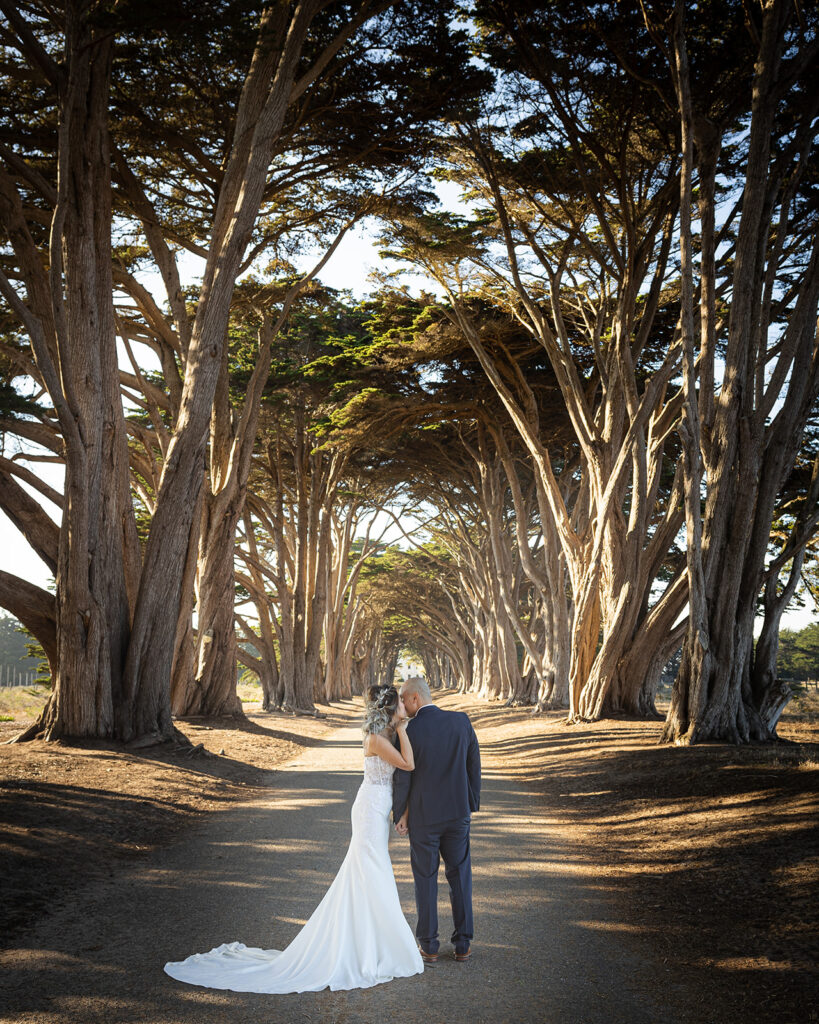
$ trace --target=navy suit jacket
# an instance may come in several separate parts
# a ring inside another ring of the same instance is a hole
[[[407,733],[413,748],[415,771],[409,772],[397,769],[393,781],[393,817],[397,822],[408,805],[410,827],[426,826],[467,818],[471,812],[479,810],[481,781],[480,754],[476,734],[466,713],[446,711],[432,704],[424,706],[408,724]]]

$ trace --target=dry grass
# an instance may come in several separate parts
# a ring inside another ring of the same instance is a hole
[[[36,718],[46,701],[50,691],[48,686],[17,686],[13,687],[0,687],[0,721],[29,721]]]
[[[812,731],[819,728],[819,687],[815,684],[797,684],[792,686],[794,697],[785,710],[781,719],[782,725],[786,727],[783,735],[795,734],[803,730]]]

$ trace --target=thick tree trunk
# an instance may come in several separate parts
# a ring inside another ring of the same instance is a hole
[[[599,641],[600,621],[600,609],[599,592],[596,583],[589,585],[589,590],[579,608],[575,605],[572,629],[571,658],[569,688],[569,722],[583,719],[583,697],[596,655]]]
[[[198,569],[199,590],[195,672],[186,689],[174,693],[173,714],[178,717],[193,716],[242,716],[242,706],[236,691],[237,679],[237,647],[234,616],[235,594],[235,576],[234,557],[236,528],[239,516],[233,508],[225,510],[222,502],[209,497],[204,517]]]
[[[40,731],[46,739],[90,736],[109,737],[118,733],[114,712],[119,701],[130,626],[129,580],[135,582],[138,547],[130,498],[125,427],[120,400],[111,275],[111,210],[110,159],[107,119],[112,40],[96,39],[80,8],[72,3],[67,6],[66,49],[68,80],[61,111],[59,141],[60,186],[52,227],[52,285],[62,386],[73,423],[63,424],[66,443],[65,493],[57,572],[57,671],[52,695],[40,721]]]
[[[25,306],[0,268],[0,289],[31,336],[38,371],[55,405],[66,449],[66,492],[57,573],[57,686],[43,719],[46,735],[114,735],[126,740],[147,734],[160,739],[173,735],[169,697],[172,666],[185,676],[185,566],[201,483],[208,422],[234,290],[264,195],[270,161],[289,107],[323,73],[356,28],[377,12],[366,3],[306,69],[302,57],[309,26],[324,6],[319,0],[267,5],[262,12],[255,51],[229,135],[233,138],[220,181],[205,273],[192,329],[170,249],[161,238],[157,219],[119,153],[115,155],[119,177],[145,223],[146,236],[166,285],[177,337],[169,337],[170,349],[176,345],[186,373],[180,388],[173,354],[162,347],[163,363],[178,414],[170,445],[158,430],[164,462],[141,574],[127,471],[127,448],[120,397],[112,299],[110,153],[106,122],[113,37],[107,24],[99,35],[89,24],[89,4],[71,0],[65,5],[65,60],[52,60],[40,46],[25,16],[9,13],[11,43],[30,59],[60,99],[58,189],[48,259],[36,248],[25,222],[21,198],[9,176],[0,168],[0,216],[10,224],[30,305]],[[42,195],[50,202],[51,185],[43,179]]]
[[[316,0],[298,5],[292,13],[280,5],[264,10],[256,50],[241,96],[232,146],[219,195],[213,234],[191,337],[179,416],[164,466],[147,545],[125,672],[120,730],[125,738],[142,733],[172,735],[169,694],[176,624],[181,602],[181,584],[193,511],[200,490],[211,408],[219,375],[235,281],[262,201],[271,154],[283,124],[307,31],[320,6]]]
[[[568,708],[570,685],[571,636],[569,610],[565,595],[564,571],[553,550],[554,565],[549,572],[549,578],[555,580],[548,599],[551,604],[549,619],[551,629],[547,641],[550,652],[550,660],[552,667],[553,681],[549,695],[545,696],[542,691],[538,695],[538,708]]]
[[[768,352],[771,303],[766,297],[781,273],[791,275],[787,265],[780,267],[781,243],[796,176],[783,189],[781,174],[771,156],[780,65],[790,7],[779,0],[764,6],[753,90],[745,183],[733,268],[730,318],[723,385],[717,402],[709,409],[701,390],[699,404],[708,487],[700,546],[695,535],[700,513],[699,476],[688,473],[686,497],[692,617],[663,738],[684,744],[713,739],[736,743],[772,739],[775,713],[762,715],[752,689],[753,625],[756,599],[764,579],[764,567],[777,493],[791,470],[806,419],[816,399],[819,376],[816,352],[816,315],[819,298],[819,246],[816,239],[788,312],[788,321],[774,354]],[[685,96],[687,81],[681,10],[677,11],[675,47],[683,128],[692,120]],[[700,361],[709,376],[713,370],[714,310],[708,306],[704,287],[700,304],[703,341]],[[697,408],[689,385],[687,435],[682,436],[693,464],[697,455]],[[704,273],[710,274],[712,244],[704,244]],[[703,218],[705,242],[713,232],[713,212]],[[772,214],[777,201],[780,205],[779,221],[772,239]],[[682,311],[692,307],[690,283]],[[691,563],[702,548],[701,569]],[[710,207],[715,198],[704,189]],[[690,232],[682,238],[690,249]]]

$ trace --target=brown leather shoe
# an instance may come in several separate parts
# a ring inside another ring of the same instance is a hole
[[[425,964],[433,964],[437,962],[438,958],[438,953],[431,953],[426,951],[418,946],[421,957]]]
[[[461,953],[457,952],[457,951],[453,953],[454,960],[458,962],[465,962],[470,959],[472,954],[471,949],[467,949],[466,951]]]

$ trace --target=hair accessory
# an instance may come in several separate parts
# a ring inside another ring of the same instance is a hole
[[[382,733],[389,729],[391,715],[389,707],[390,700],[394,693],[394,687],[384,686],[373,700],[367,702],[364,722],[362,728],[364,733]]]

